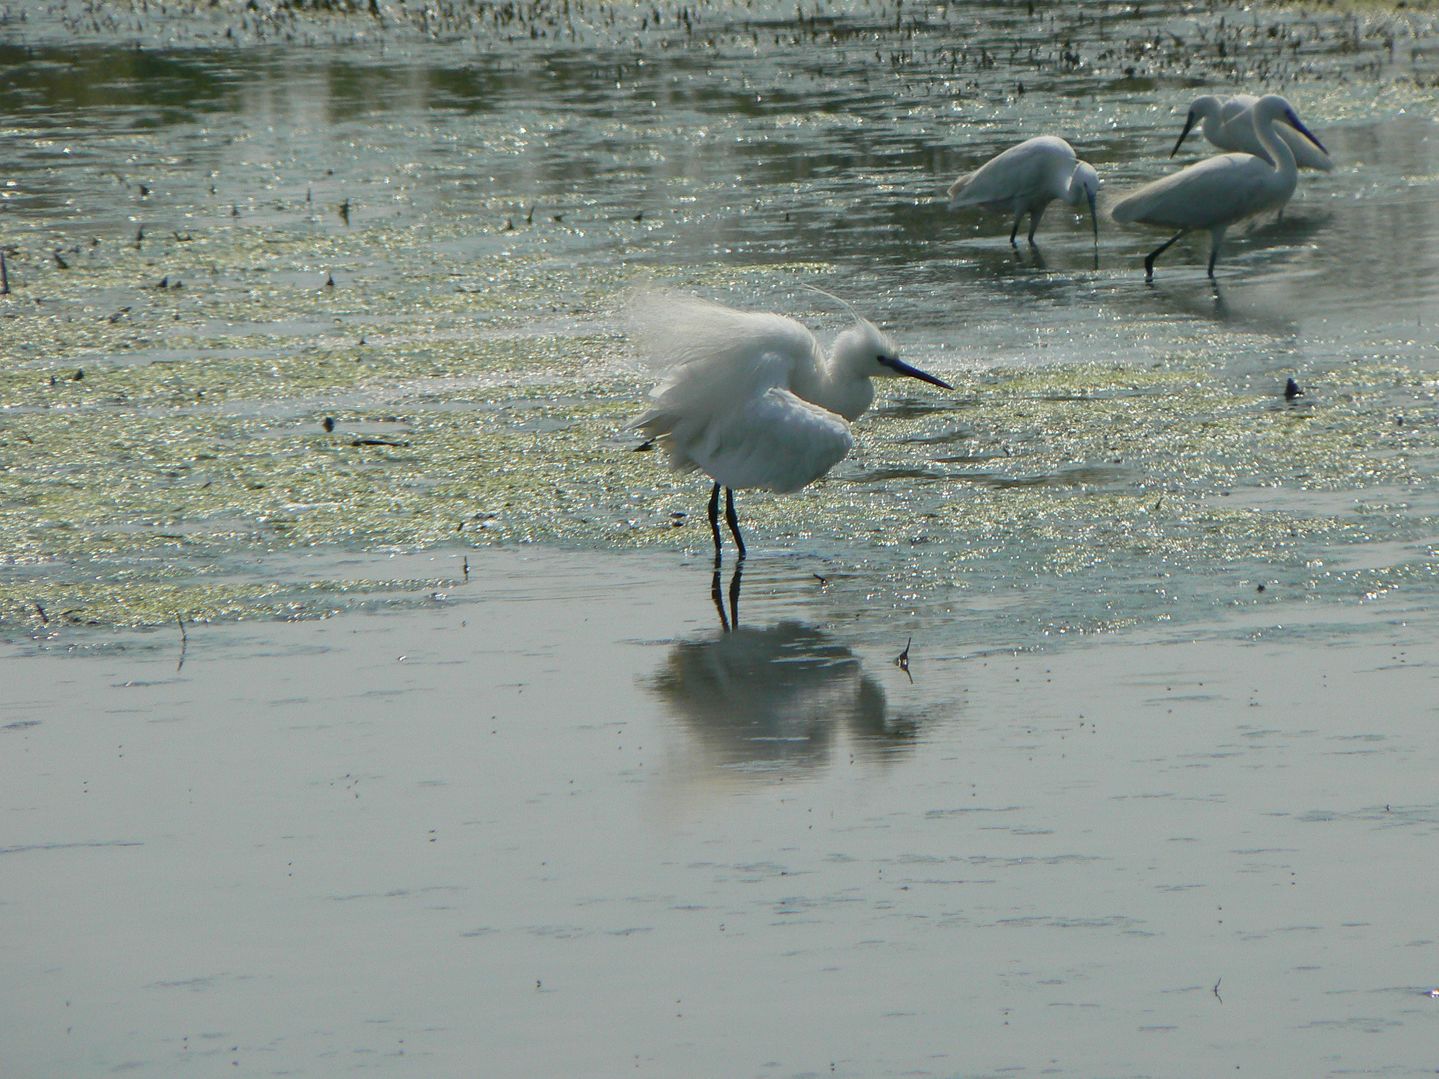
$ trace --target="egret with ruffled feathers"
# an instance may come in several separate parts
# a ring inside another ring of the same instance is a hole
[[[651,391],[652,406],[632,423],[647,439],[642,449],[658,443],[676,471],[702,471],[714,481],[708,508],[717,566],[721,560],[720,495],[724,488],[726,520],[741,561],[746,554],[733,499],[735,489],[760,488],[783,494],[797,491],[828,473],[854,446],[849,424],[868,409],[874,399],[873,378],[907,376],[950,390],[949,384],[900,360],[896,345],[873,324],[850,309],[855,323],[840,333],[828,354],[804,325],[780,314],[742,311],[688,295],[655,290],[632,296],[627,313],[642,358],[665,373]]]

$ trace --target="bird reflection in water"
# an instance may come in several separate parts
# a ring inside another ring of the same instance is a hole
[[[714,764],[778,770],[794,766],[812,767],[829,763],[837,741],[847,740],[854,754],[883,758],[913,743],[914,723],[890,719],[886,693],[877,680],[864,672],[859,658],[820,629],[792,619],[762,629],[739,625],[739,603],[743,566],[733,572],[726,595],[718,569],[713,576],[711,589],[722,631],[716,637],[678,642],[648,685],[668,706],[671,714],[693,734],[705,756]]]

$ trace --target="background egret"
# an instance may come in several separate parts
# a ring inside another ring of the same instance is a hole
[[[1026,212],[1031,216],[1027,240],[1033,246],[1036,227],[1050,202],[1059,198],[1076,207],[1083,199],[1088,202],[1096,245],[1098,236],[1095,206],[1099,184],[1097,172],[1091,165],[1078,159],[1074,150],[1065,140],[1052,136],[1038,136],[1005,150],[976,170],[957,179],[948,190],[950,209],[977,206],[1005,208],[1014,214],[1009,243],[1015,243],[1020,221]]]
[[[1187,232],[1200,228],[1209,230],[1212,242],[1207,274],[1212,278],[1225,229],[1239,220],[1272,209],[1281,209],[1292,195],[1298,178],[1294,156],[1275,132],[1275,123],[1283,120],[1322,149],[1322,144],[1306,129],[1284,97],[1268,95],[1260,99],[1253,109],[1255,131],[1274,163],[1244,152],[1214,156],[1135,190],[1115,204],[1112,211],[1115,221],[1176,228],[1180,231],[1145,258],[1146,279],[1152,278],[1154,260]]]
[[[1195,124],[1200,124],[1203,135],[1211,144],[1221,149],[1252,154],[1274,164],[1255,131],[1253,110],[1260,98],[1242,93],[1222,102],[1213,95],[1200,96],[1191,103],[1184,127],[1170,155],[1175,156]],[[1276,128],[1277,136],[1287,145],[1294,157],[1298,168],[1331,171],[1334,163],[1326,152],[1287,125]]]
[[[840,333],[827,356],[809,330],[794,320],[779,314],[744,312],[691,296],[667,292],[644,292],[632,298],[627,310],[639,348],[651,364],[667,371],[651,392],[653,406],[632,425],[667,450],[673,469],[702,471],[715,480],[708,509],[718,563],[722,552],[718,515],[721,486],[726,490],[726,518],[741,560],[746,555],[734,505],[734,489],[757,487],[780,493],[795,492],[828,472],[854,446],[848,423],[866,411],[873,401],[872,378],[905,375],[948,389],[950,384],[900,361],[895,345],[873,324],[855,315],[855,324]]]

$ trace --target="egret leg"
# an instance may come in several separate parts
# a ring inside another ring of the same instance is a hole
[[[713,487],[708,506],[708,515],[713,537],[715,549],[715,559],[716,567],[721,563],[721,535],[718,521],[719,503],[721,486],[717,481]]]
[[[1031,247],[1037,246],[1034,238],[1037,227],[1047,207],[1042,206],[1036,210],[1032,211],[1030,215],[1030,225],[1027,238],[1028,242]]]
[[[1220,249],[1222,234],[1212,234],[1210,257],[1209,257],[1207,274],[1211,281],[1215,279],[1214,271]]]
[[[740,533],[739,526],[734,500],[733,489],[727,487],[725,491],[726,495],[726,520],[736,545],[738,553],[738,559],[743,560],[746,556],[746,548]],[[718,530],[716,526],[716,536],[718,536]]]
[[[1015,216],[1012,224],[1012,228],[1009,240],[1012,246],[1017,246],[1016,239],[1020,223],[1025,212],[1021,209]]]
[[[1186,234],[1190,230],[1184,229],[1178,233],[1148,255],[1144,260],[1146,280],[1151,280],[1153,275],[1153,266],[1156,258]]]

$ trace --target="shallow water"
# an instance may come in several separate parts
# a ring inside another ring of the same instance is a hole
[[[915,624],[909,676],[893,664],[907,627],[868,616],[852,582],[798,588],[778,559],[755,560],[743,583],[740,632],[721,634],[706,594],[704,560],[533,551],[482,551],[471,581],[415,610],[302,621],[127,634],[86,656],[0,650],[8,701],[0,734],[1,1002],[8,1020],[0,1058],[6,1076],[203,1075],[1090,1076],[1432,1074],[1434,940],[1423,880],[1436,830],[1433,618],[1396,628],[1376,605],[1348,611],[1346,642],[1315,643],[1300,626],[1252,642],[1129,634],[1041,652],[962,657],[936,647],[932,622]],[[408,577],[442,576],[447,567],[422,555],[395,568]]]
[[[1430,15],[1099,6],[1020,17],[1006,5],[795,13],[714,6],[656,28],[642,12],[590,9],[563,35],[479,34],[457,6],[406,21],[200,12],[169,21],[54,4],[5,13],[7,140],[14,150],[1,205],[13,294],[0,301],[8,563],[0,609],[13,631],[329,610],[372,587],[342,580],[254,579],[253,560],[293,552],[504,542],[704,548],[703,484],[667,475],[623,430],[644,395],[612,311],[623,289],[656,279],[739,304],[790,311],[828,334],[844,317],[799,286],[815,283],[853,300],[893,332],[909,359],[956,382],[955,394],[890,385],[858,427],[860,448],[824,482],[793,499],[746,494],[740,503],[756,552],[865,575],[876,602],[899,609],[966,611],[944,631],[970,647],[1246,609],[1268,581],[1267,605],[1358,602],[1371,595],[1434,593],[1439,350],[1431,309],[1439,291]],[[1085,222],[1053,209],[1035,251],[1010,249],[1002,216],[946,213],[939,194],[954,175],[1037,129],[1065,133],[1101,170],[1109,193],[1159,174],[1194,88],[1263,76],[1278,82],[1330,146],[1339,168],[1304,178],[1286,215],[1232,238],[1215,287],[1202,278],[1203,243],[1177,245],[1146,288],[1138,260],[1160,237],[1105,225],[1095,266]],[[1279,392],[1292,374],[1307,395],[1288,407]]]

